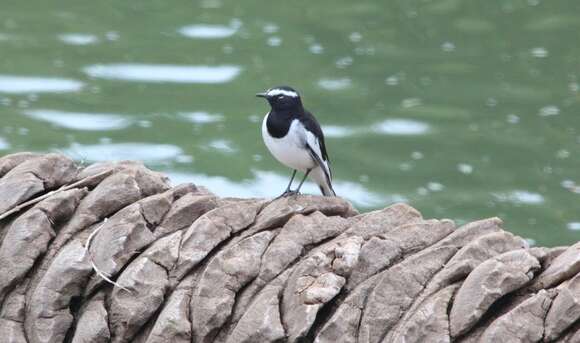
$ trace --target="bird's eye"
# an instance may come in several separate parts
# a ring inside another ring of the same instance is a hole
[[[285,96],[282,95],[278,96],[278,99],[283,99],[284,97]]]

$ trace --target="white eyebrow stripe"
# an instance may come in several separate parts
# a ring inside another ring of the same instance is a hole
[[[296,92],[282,89],[273,89],[269,91],[268,91],[267,95],[270,96],[284,95],[292,97],[298,97],[298,95]]]

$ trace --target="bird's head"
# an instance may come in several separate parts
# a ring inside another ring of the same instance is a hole
[[[301,98],[298,92],[292,88],[287,86],[277,86],[270,89],[263,93],[257,93],[255,96],[265,98],[269,103],[273,109],[291,109],[298,106],[302,106]]]

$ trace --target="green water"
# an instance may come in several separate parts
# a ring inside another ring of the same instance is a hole
[[[260,134],[261,119],[268,107],[253,95],[273,85],[290,84],[302,92],[305,104],[318,118],[325,129],[338,193],[352,200],[362,210],[377,208],[401,199],[420,209],[426,217],[446,217],[461,222],[499,215],[509,230],[544,245],[570,244],[580,239],[580,155],[580,84],[580,4],[577,0],[427,1],[236,1],[216,0],[194,1],[139,0],[125,1],[2,1],[0,8],[0,155],[23,150],[64,152],[79,160],[143,159],[150,167],[167,172],[175,182],[190,181],[204,184],[220,195],[273,196],[283,191],[290,171],[273,160],[263,145]],[[318,192],[311,184],[307,192]]]

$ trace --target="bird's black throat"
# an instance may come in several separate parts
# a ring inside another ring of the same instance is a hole
[[[294,119],[300,118],[299,110],[276,110],[272,109],[268,115],[266,125],[268,132],[272,137],[277,138],[281,138],[286,136]]]

